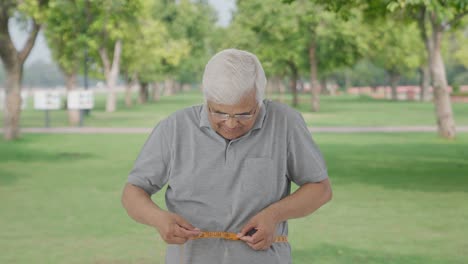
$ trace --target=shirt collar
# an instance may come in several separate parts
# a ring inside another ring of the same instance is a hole
[[[207,103],[203,104],[201,109],[200,118],[199,126],[200,128],[205,127],[211,128],[211,125],[208,118],[208,108],[206,104]]]
[[[254,130],[262,128],[264,120],[266,115],[265,104],[266,103],[262,102],[259,108],[259,113],[257,116],[257,118],[253,127],[251,130]],[[201,109],[199,126],[200,128],[205,127],[207,127],[211,129],[211,125],[208,116],[208,108],[206,104],[206,103],[202,105],[202,109]]]

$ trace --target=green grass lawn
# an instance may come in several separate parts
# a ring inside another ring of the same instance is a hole
[[[334,200],[309,217],[290,221],[290,240],[293,250],[293,263],[400,263],[405,264],[468,263],[468,257],[468,134],[460,134],[455,141],[445,141],[430,133],[360,134],[326,134],[318,133],[314,136],[326,158],[334,190]],[[67,263],[163,263],[165,246],[154,229],[133,222],[126,214],[120,204],[121,189],[138,151],[146,139],[146,135],[25,135],[17,142],[0,141],[0,263]],[[157,202],[163,203],[163,196],[161,192],[154,197]]]
[[[307,124],[311,126],[380,126],[435,125],[434,105],[430,102],[412,102],[380,100],[376,100],[366,97],[345,95],[332,97],[326,96],[321,96],[321,110],[316,113],[310,111],[310,94],[300,95],[300,104],[297,109],[302,112]],[[153,127],[156,123],[176,110],[203,102],[203,98],[200,92],[193,91],[171,96],[163,96],[160,102],[152,102],[145,105],[136,105],[130,109],[125,107],[123,94],[118,94],[118,110],[114,113],[105,113],[105,95],[96,93],[96,103],[91,115],[86,117],[84,121],[84,126],[111,127]],[[30,98],[29,107],[21,113],[21,127],[43,127],[45,116],[44,111],[37,111],[32,108],[32,99]],[[468,103],[453,103],[453,108],[456,124],[461,125],[468,125]],[[67,126],[67,115],[65,110],[50,111],[51,127],[60,127]],[[291,95],[287,95],[283,98],[285,103],[290,103]],[[279,95],[272,95],[272,99],[278,99]],[[4,116],[0,116],[1,121]]]

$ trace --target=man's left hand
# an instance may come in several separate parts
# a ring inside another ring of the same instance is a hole
[[[277,223],[274,219],[273,215],[266,210],[263,210],[253,217],[249,221],[242,229],[240,233],[237,235],[240,239],[248,244],[252,249],[257,250],[267,250],[271,245],[274,241],[276,230]],[[250,236],[246,234],[253,229],[257,231],[252,235]]]

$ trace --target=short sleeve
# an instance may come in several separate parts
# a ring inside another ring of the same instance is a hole
[[[327,179],[328,175],[326,165],[321,153],[313,140],[311,135],[303,118],[300,113],[296,113],[295,117],[291,119],[288,128],[288,143],[287,166],[287,170],[288,178],[295,183],[300,186],[306,183],[317,182]]]
[[[147,193],[151,195],[162,189],[167,182],[170,171],[170,150],[168,145],[168,141],[166,137],[166,125],[165,121],[161,121],[154,129],[146,141],[140,152],[128,177],[128,182],[145,190]]]

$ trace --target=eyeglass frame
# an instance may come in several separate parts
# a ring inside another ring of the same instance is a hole
[[[208,109],[210,114],[216,119],[220,121],[226,121],[230,118],[236,119],[238,121],[249,121],[256,113],[259,107],[258,108],[258,103],[256,106],[253,110],[254,112],[250,114],[236,114],[232,115],[227,113],[217,113],[212,111],[211,107],[207,104]],[[252,111],[251,109],[250,113]]]

